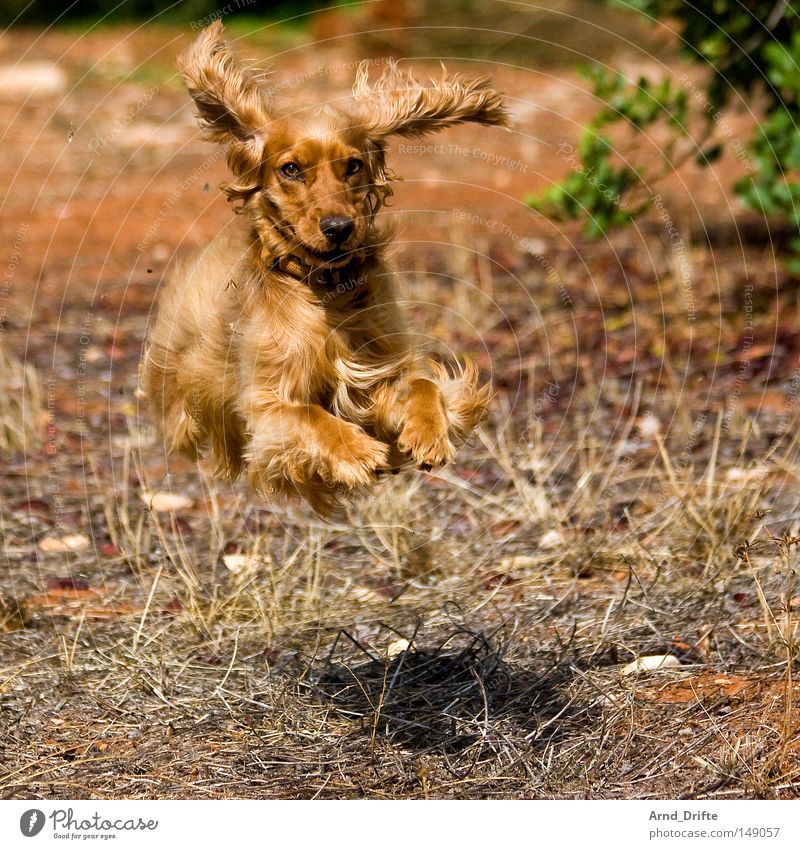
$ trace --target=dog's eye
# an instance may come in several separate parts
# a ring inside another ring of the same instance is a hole
[[[294,162],[288,162],[281,166],[279,170],[285,176],[289,178],[298,178],[301,174],[301,168]]]
[[[346,171],[346,176],[352,176],[359,173],[363,170],[364,164],[362,160],[357,158],[353,158],[348,161]]]

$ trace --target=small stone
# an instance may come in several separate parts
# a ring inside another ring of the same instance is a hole
[[[141,497],[145,504],[152,510],[156,512],[176,512],[180,510],[186,509],[192,505],[193,501],[186,496],[178,494],[166,492],[160,492],[153,494],[142,492]]]
[[[648,413],[638,419],[637,424],[639,432],[642,437],[649,438],[657,436],[661,430],[661,424],[658,418],[653,413]]]
[[[90,540],[85,536],[81,534],[72,534],[61,537],[46,537],[39,541],[39,547],[41,551],[46,553],[75,552],[83,551],[89,548],[90,544]]]
[[[500,559],[498,572],[502,574],[517,569],[523,569],[534,568],[540,565],[541,561],[540,557],[525,555],[509,555]]]
[[[543,549],[554,549],[564,544],[564,540],[562,535],[558,530],[550,529],[542,535],[539,541],[539,547]]]
[[[231,553],[223,556],[223,562],[227,569],[235,575],[250,568],[256,564],[257,560],[253,556],[241,553]]]
[[[349,593],[350,597],[358,601],[365,603],[384,603],[386,599],[376,592],[366,587],[356,586],[351,589]]]
[[[406,651],[411,647],[411,643],[407,640],[403,638],[399,638],[390,642],[387,648],[387,657],[391,659]]]

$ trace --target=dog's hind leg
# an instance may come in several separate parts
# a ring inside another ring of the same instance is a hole
[[[180,369],[168,361],[168,353],[152,344],[145,355],[141,379],[143,393],[149,403],[152,417],[157,428],[162,435],[168,452],[178,452],[196,461],[205,441],[205,432],[199,420],[199,408],[197,403],[192,403],[192,391],[189,381],[179,379]]]

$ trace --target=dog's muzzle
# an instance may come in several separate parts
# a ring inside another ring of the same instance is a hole
[[[344,244],[352,234],[355,228],[355,223],[352,218],[341,216],[330,216],[321,219],[319,223],[320,230],[327,239],[332,243],[336,245]]]

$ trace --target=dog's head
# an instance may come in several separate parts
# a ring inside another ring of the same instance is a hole
[[[378,81],[370,85],[366,64],[359,67],[351,99],[346,103],[297,112],[280,111],[252,74],[240,67],[223,38],[219,20],[204,30],[180,61],[181,71],[198,110],[198,117],[206,138],[227,146],[227,162],[234,180],[222,186],[227,195],[253,214],[262,240],[273,257],[293,255],[312,266],[336,265],[377,242],[374,217],[391,190],[385,159],[388,136],[420,137],[466,121],[507,127],[509,123],[500,95],[488,86],[487,79],[467,80],[447,75],[423,85],[391,63]]]

